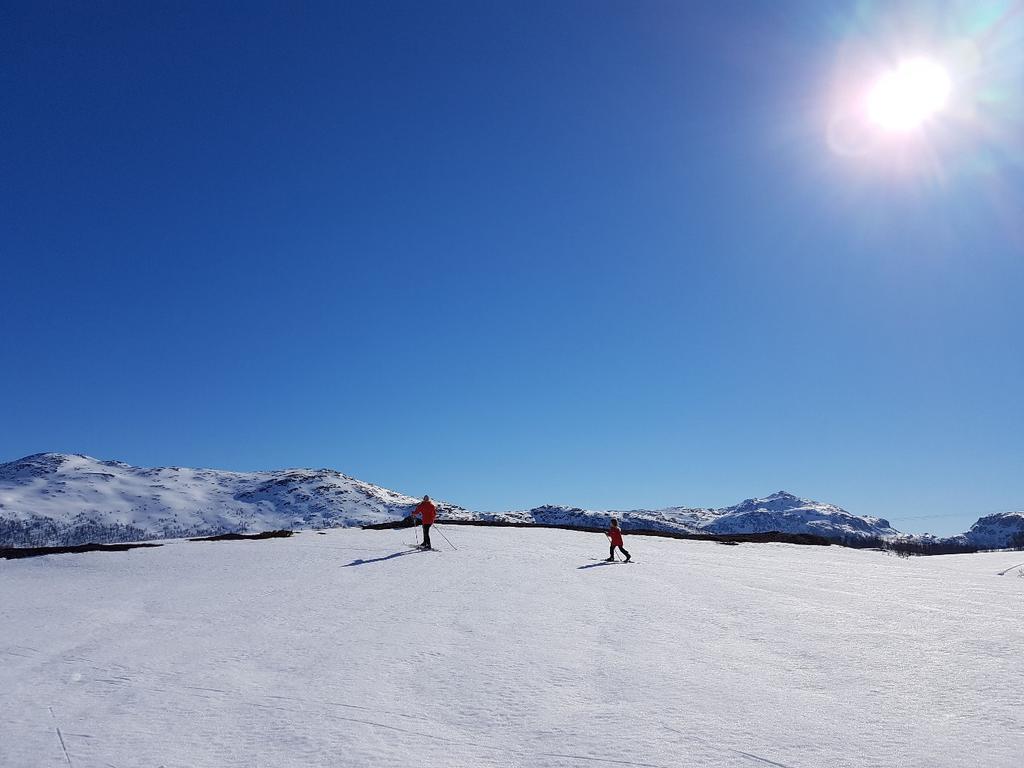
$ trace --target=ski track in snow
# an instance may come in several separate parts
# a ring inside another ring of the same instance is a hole
[[[1024,583],[994,576],[1006,553],[900,559],[876,552],[773,544],[723,548],[709,542],[633,539],[629,546],[645,561],[642,569],[586,568],[606,547],[603,535],[551,530],[460,528],[448,532],[457,548],[429,557],[408,557],[409,531],[340,530],[258,542],[172,543],[160,549],[66,555],[0,562],[0,767],[51,766],[428,766],[694,766],[806,768],[1017,768],[1024,746],[1019,660]]]
[[[759,756],[744,752],[737,751],[737,753],[758,762],[774,766],[778,768],[791,768],[791,767]]]
[[[71,766],[72,762],[67,750],[66,744],[65,742],[54,713],[52,707],[48,707],[48,710],[54,722],[54,726],[62,751],[69,766]]]

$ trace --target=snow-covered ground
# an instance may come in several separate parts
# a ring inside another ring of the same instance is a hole
[[[441,552],[412,551],[412,530],[305,532],[290,539],[212,543],[170,542],[161,548],[0,561],[0,765],[6,767],[199,766],[711,766],[811,768],[1018,768],[1024,753],[1024,581],[1022,552],[900,559],[878,552],[778,544],[726,546],[713,543],[626,536],[637,564],[607,564],[604,536],[571,531],[448,527],[456,552],[435,534]]]

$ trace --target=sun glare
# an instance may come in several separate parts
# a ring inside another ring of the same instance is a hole
[[[875,125],[888,132],[905,133],[917,129],[942,110],[947,104],[952,88],[952,81],[946,69],[936,62],[926,58],[919,57],[902,61],[897,67],[881,75],[868,92],[866,106],[868,119]]]
[[[1019,170],[1024,162],[1024,69],[1021,56],[1024,45],[1024,0],[945,0],[941,3],[897,2],[853,2],[834,19],[838,32],[832,71],[822,79],[821,102],[812,102],[803,126],[821,131],[830,156],[844,160],[835,167],[859,183],[867,180],[947,190],[957,182],[986,183],[1016,234],[1021,216],[1011,201],[1019,199]]]

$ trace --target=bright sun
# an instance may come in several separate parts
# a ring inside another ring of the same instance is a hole
[[[947,105],[952,87],[952,81],[946,69],[936,62],[926,58],[920,57],[904,60],[895,68],[881,75],[868,92],[866,103],[867,115],[871,122],[885,131],[896,133],[906,133],[918,128],[943,109]]]

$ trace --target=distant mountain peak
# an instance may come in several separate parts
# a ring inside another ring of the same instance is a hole
[[[1024,511],[1006,511],[994,513],[981,517],[966,533],[959,537],[973,546],[984,548],[1000,548],[1019,545],[1018,542],[1024,542]]]
[[[238,472],[176,467],[142,468],[115,461],[103,461],[81,454],[39,453],[0,466],[0,545],[38,546],[183,537],[233,532],[340,527],[386,522],[402,518],[409,513],[418,500],[347,476],[332,469],[295,469],[272,472]],[[441,502],[442,511],[459,509]]]
[[[333,469],[296,468],[264,472],[242,472],[176,467],[140,468],[118,461],[102,461],[84,454],[37,453],[0,465],[0,545],[31,546],[169,538],[235,532],[353,526],[394,521],[405,517],[419,500],[354,478]],[[625,529],[707,534],[778,532],[814,534],[835,540],[903,537],[883,518],[855,515],[839,507],[780,490],[764,497],[747,499],[734,506],[717,509],[677,507],[660,509],[591,510],[565,505],[543,505],[530,510],[499,512],[474,512],[439,501],[441,514],[451,519],[600,528],[614,515]],[[1006,512],[985,516],[957,539],[985,549],[1008,546],[1024,533],[1024,512]]]

